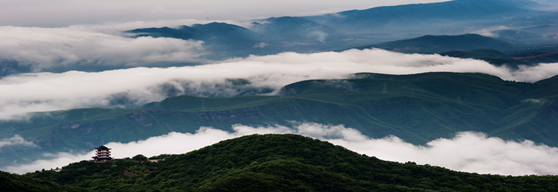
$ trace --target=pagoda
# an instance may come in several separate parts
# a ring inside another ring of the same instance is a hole
[[[106,161],[110,161],[113,159],[109,156],[111,155],[110,150],[111,149],[106,147],[106,146],[103,145],[94,149],[96,149],[96,156],[92,157],[94,161],[94,162],[99,163],[108,162]]]

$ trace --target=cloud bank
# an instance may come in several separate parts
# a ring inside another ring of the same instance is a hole
[[[185,40],[169,38],[155,38],[149,37],[129,38],[120,36],[69,28],[42,28],[14,27],[0,27],[0,59],[17,61],[21,65],[29,66],[33,71],[40,71],[44,69],[66,67],[69,65],[86,65],[91,67],[108,66],[114,65],[131,67],[136,66],[143,66],[147,64],[175,62],[201,62],[200,57],[204,51],[201,41]]]
[[[18,135],[14,135],[13,137],[0,140],[0,151],[3,147],[7,147],[17,145],[21,145],[29,147],[37,147],[33,142],[27,141],[22,137]]]
[[[438,139],[430,142],[425,146],[416,146],[405,142],[395,136],[378,139],[372,139],[351,128],[347,128],[341,125],[335,126],[310,123],[297,124],[291,128],[282,126],[260,127],[252,127],[241,125],[233,126],[234,133],[202,126],[195,134],[174,132],[166,135],[154,137],[136,142],[124,143],[109,143],[105,145],[112,148],[112,156],[118,158],[131,157],[138,154],[153,156],[161,154],[182,154],[224,140],[246,135],[276,133],[282,134],[289,133],[304,135],[333,143],[359,153],[385,160],[403,162],[411,161],[421,164],[427,164],[444,167],[454,170],[487,174],[518,175],[529,175],[534,174],[539,175],[558,174],[558,164],[555,160],[558,156],[558,148],[549,147],[544,145],[536,145],[530,141],[505,141],[498,138],[488,137],[482,133],[463,132],[450,139]],[[52,154],[45,154],[45,158],[59,158],[47,160],[39,160],[30,164],[5,167],[1,170],[17,173],[22,173],[64,166],[72,162],[91,159],[94,154],[94,150],[86,154],[77,155],[68,153]]]
[[[220,63],[194,66],[163,68],[147,68],[143,67],[99,72],[87,72],[71,71],[63,73],[30,73],[10,76],[0,79],[0,120],[14,119],[29,112],[39,112],[94,107],[124,107],[122,103],[113,103],[115,99],[126,100],[128,105],[135,106],[179,95],[231,97],[248,90],[277,90],[286,85],[307,79],[337,79],[350,78],[352,74],[362,72],[393,74],[411,74],[427,72],[476,72],[494,75],[506,80],[532,82],[558,75],[558,63],[533,66],[520,66],[517,71],[504,67],[497,67],[483,61],[471,59],[462,59],[436,55],[404,54],[377,49],[367,50],[350,50],[342,52],[327,52],[308,54],[300,54],[290,52],[267,56],[251,56],[247,58],[230,60]],[[246,79],[248,84],[236,85],[230,79]]]

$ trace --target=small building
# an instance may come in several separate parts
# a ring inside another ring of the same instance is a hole
[[[51,168],[52,171],[59,172],[63,170],[64,169],[60,168],[56,167],[56,169],[53,169]]]
[[[99,163],[108,162],[106,161],[110,161],[113,159],[109,156],[111,155],[110,148],[107,148],[107,147],[103,145],[94,149],[96,149],[96,156],[92,157],[94,161],[94,162]]]
[[[161,159],[148,159],[149,162],[154,162],[162,161],[166,160],[163,158],[159,158]]]
[[[166,156],[161,157],[158,159],[148,159],[147,161],[151,162],[155,162],[164,161],[166,158],[174,156],[177,156],[177,154],[173,154],[169,156],[168,155]]]

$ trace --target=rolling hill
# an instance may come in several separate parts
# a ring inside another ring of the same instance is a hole
[[[526,139],[551,146],[558,146],[557,135],[558,113],[558,76],[535,83],[509,82],[490,75],[465,73],[430,73],[410,75],[365,74],[355,74],[353,79],[337,80],[316,80],[304,81],[285,86],[278,95],[272,96],[247,95],[228,98],[203,98],[188,96],[179,96],[148,104],[138,109],[81,109],[44,113],[37,113],[27,121],[4,121],[0,123],[5,129],[0,130],[0,138],[10,138],[17,134],[41,147],[11,146],[2,148],[0,162],[4,166],[15,160],[19,162],[28,162],[43,156],[41,152],[52,152],[90,150],[97,146],[110,142],[131,142],[172,132],[193,133],[202,126],[209,126],[230,131],[234,124],[257,126],[280,125],[293,126],[293,122],[312,122],[329,125],[344,125],[358,130],[364,134],[373,138],[382,138],[389,135],[394,135],[410,143],[421,145],[436,139],[450,137],[459,131],[475,131],[506,139],[517,140]]]
[[[81,187],[98,191],[552,191],[558,187],[558,176],[525,176],[517,177],[456,172],[444,168],[427,165],[418,165],[414,162],[400,163],[386,161],[353,152],[330,143],[297,135],[270,135],[251,135],[223,141],[185,154],[166,157],[163,161],[153,162],[145,161],[146,157],[139,155],[132,158],[118,159],[105,163],[96,163],[89,161],[76,162],[64,167],[61,172],[45,171],[29,173],[24,176],[51,181],[70,186]],[[164,154],[154,158],[164,157]]]
[[[373,45],[368,46],[358,47],[359,49],[374,48],[379,48],[392,51],[408,53],[437,53],[458,50],[490,49],[492,49],[505,52],[506,51],[514,50],[517,45],[513,43],[508,42],[498,39],[475,34],[467,34],[463,35],[455,35],[457,36],[444,35],[438,36],[428,35],[406,40],[401,40]]]

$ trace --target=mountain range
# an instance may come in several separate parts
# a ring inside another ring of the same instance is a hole
[[[421,47],[414,53],[430,53],[440,51],[479,49],[495,49],[506,52],[526,52],[525,49],[537,49],[541,44],[554,46],[551,50],[556,50],[557,41],[555,32],[556,28],[555,21],[556,12],[538,11],[534,9],[541,6],[531,1],[474,0],[457,0],[439,3],[418,4],[372,8],[363,10],[354,10],[324,15],[301,17],[275,17],[254,21],[247,29],[236,25],[235,30],[222,30],[231,24],[221,23],[212,23],[204,25],[193,25],[192,28],[203,28],[208,31],[204,37],[198,37],[183,30],[188,26],[182,26],[176,29],[161,28],[138,29],[127,31],[138,36],[166,37],[202,40],[213,46],[228,46],[226,41],[235,40],[238,45],[243,45],[246,53],[242,54],[239,50],[244,48],[227,49],[232,51],[229,56],[245,56],[249,54],[270,54],[287,51],[304,52],[309,52],[355,48],[363,48],[372,44],[382,47],[387,46],[389,50],[409,52],[414,52],[408,49],[393,49],[390,45],[394,46],[403,43],[408,47]],[[487,29],[491,31],[491,37],[469,34]],[[456,42],[445,44],[441,47],[429,47],[428,42]],[[507,28],[490,30],[491,26],[499,26]],[[242,31],[243,35],[239,36],[236,30]],[[212,41],[214,39],[222,40],[223,42]]]
[[[528,0],[505,1],[501,0],[455,0],[446,2],[379,7],[361,10],[353,10],[321,15],[296,17],[287,16],[253,20],[249,25],[243,26],[217,22],[187,26],[131,29],[123,32],[131,38],[148,37],[160,38],[162,37],[188,40],[203,41],[204,53],[197,62],[180,62],[143,64],[148,67],[196,65],[221,60],[252,55],[269,55],[284,52],[312,53],[327,51],[337,51],[358,48],[377,47],[409,53],[425,53],[429,54],[450,51],[464,51],[474,49],[494,49],[508,54],[553,53],[558,52],[558,27],[557,23],[558,11],[543,11],[544,5]],[[131,67],[124,63],[117,65],[107,65],[75,63],[49,68],[43,68],[39,71],[58,72],[72,70],[89,71],[98,71]],[[39,70],[14,60],[0,58],[0,77],[15,74]],[[435,41],[439,44],[434,46],[431,41]]]
[[[391,75],[360,73],[350,79],[338,80],[310,80],[287,85],[276,96],[254,95],[249,94],[232,97],[203,98],[191,96],[181,96],[169,98],[160,102],[150,103],[139,108],[125,109],[79,109],[34,114],[29,121],[1,121],[0,126],[4,127],[0,133],[1,138],[10,138],[17,134],[41,147],[13,146],[2,148],[0,159],[1,165],[7,165],[15,160],[20,162],[33,160],[43,156],[39,151],[49,153],[88,150],[108,142],[131,142],[172,132],[193,133],[201,127],[206,126],[232,131],[232,125],[240,124],[254,126],[282,125],[287,126],[304,122],[313,122],[328,125],[343,125],[355,129],[372,138],[381,138],[392,135],[414,144],[423,145],[427,142],[440,138],[448,138],[459,132],[466,131],[479,132],[509,140],[522,140],[527,139],[537,143],[557,147],[558,143],[554,138],[558,136],[555,126],[558,122],[558,105],[557,76],[534,83],[505,81],[490,75],[471,73],[429,73],[410,75]]]
[[[0,140],[20,136],[26,141],[32,142],[36,147],[21,145],[0,146],[0,167],[29,162],[44,158],[43,153],[74,152],[89,151],[100,145],[112,142],[128,143],[174,132],[193,133],[205,126],[232,132],[232,125],[263,126],[290,126],[310,122],[326,125],[343,125],[354,129],[371,138],[384,138],[392,135],[415,145],[423,145],[438,138],[449,138],[460,132],[468,131],[484,133],[488,136],[517,141],[528,140],[553,147],[558,147],[556,126],[558,122],[558,76],[531,83],[506,81],[494,76],[476,73],[447,73],[392,75],[369,73],[357,73],[346,79],[318,79],[298,82],[284,86],[275,94],[272,89],[250,90],[241,87],[250,81],[243,79],[227,79],[228,83],[237,87],[239,93],[231,97],[219,95],[177,95],[175,90],[166,90],[168,99],[139,106],[129,106],[127,98],[115,98],[109,102],[121,104],[122,108],[88,108],[32,113],[27,121],[13,120],[0,121]],[[404,5],[345,11],[331,14],[295,17],[287,16],[254,20],[245,26],[217,22],[187,26],[131,29],[124,31],[130,39],[146,37],[201,41],[204,48],[203,61],[212,62],[253,55],[271,55],[284,52],[310,53],[356,49],[385,49],[393,52],[435,54],[452,57],[480,59],[497,66],[505,65],[517,71],[523,66],[535,66],[558,61],[558,12],[540,10],[542,5],[526,0],[455,0],[438,3]],[[31,66],[0,57],[0,77],[38,71]],[[93,71],[126,68],[130,66],[102,66],[82,64],[69,64],[57,67],[40,69],[49,72],[61,72],[70,70]],[[442,188],[390,184],[385,187],[438,190]],[[202,65],[198,63],[174,62],[163,66]],[[223,186],[234,180],[220,180]],[[156,62],[143,67],[161,66]],[[332,173],[332,180],[342,178]],[[37,173],[42,178],[46,173]]]

